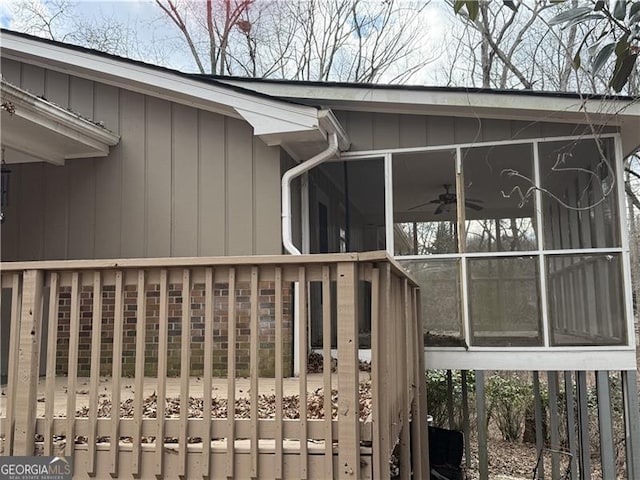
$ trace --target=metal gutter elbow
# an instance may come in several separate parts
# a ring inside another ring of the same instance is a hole
[[[309,159],[290,169],[284,173],[281,183],[282,201],[282,231],[283,245],[288,254],[295,255],[301,255],[300,250],[293,244],[291,202],[291,183],[294,179],[337,154],[339,150],[339,142],[337,133],[334,131],[328,133],[329,146],[326,149]]]

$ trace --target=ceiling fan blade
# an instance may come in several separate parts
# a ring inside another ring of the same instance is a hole
[[[407,210],[408,211],[410,211],[415,210],[430,204],[431,202],[426,202],[412,207]]]
[[[444,204],[441,203],[434,212],[435,215],[441,214],[444,210]]]
[[[483,206],[479,205],[477,205],[469,201],[465,201],[465,206],[474,210],[478,211],[483,209]]]
[[[468,201],[476,203],[484,203],[484,200],[472,198],[465,198],[466,201]]]

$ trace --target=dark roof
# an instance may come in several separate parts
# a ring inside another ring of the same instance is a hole
[[[104,52],[99,50],[40,37],[3,28],[0,28],[0,34],[9,34],[47,44],[57,46],[71,50],[120,61],[154,70],[173,74],[226,89],[253,96],[273,100],[279,100],[283,102],[302,106],[303,104],[287,98],[280,98],[258,92],[254,90],[237,86],[222,82],[213,76],[209,75],[202,75],[180,71],[166,67],[148,63],[142,61]],[[2,52],[0,48],[0,57]]]
[[[185,72],[120,56],[81,46],[48,39],[6,29],[0,27],[0,33],[13,35],[81,52],[125,62],[151,69],[170,73],[220,87],[259,97],[272,99],[276,98],[289,103],[300,104],[290,99],[260,93],[248,88],[241,87],[227,83],[221,80],[232,80],[248,83],[271,83],[325,87],[360,88],[383,90],[398,90],[440,92],[483,93],[501,95],[518,95],[566,98],[604,100],[638,100],[640,96],[635,96],[600,94],[583,94],[575,92],[563,92],[510,89],[501,89],[415,85],[386,84],[321,81],[288,80],[268,78],[257,78],[226,76]]]

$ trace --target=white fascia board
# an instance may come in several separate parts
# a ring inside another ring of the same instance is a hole
[[[318,129],[317,108],[293,104],[275,99],[270,99],[191,79],[169,71],[163,71],[121,60],[105,57],[4,33],[2,33],[2,56],[13,59],[145,94],[167,99],[167,100],[226,115],[244,119],[262,133],[270,133],[268,125],[272,125],[276,133]]]
[[[553,122],[574,122],[578,123],[605,122],[611,125],[618,125],[618,118],[631,117],[640,117],[640,103],[629,100],[613,100],[583,99],[549,95],[521,94],[427,90],[405,88],[394,89],[356,87],[348,87],[329,84],[325,86],[270,82],[233,80],[220,80],[220,81],[277,97],[288,98],[319,103],[328,108],[376,112],[461,116],[482,116],[488,118],[497,118],[518,120],[535,119]]]

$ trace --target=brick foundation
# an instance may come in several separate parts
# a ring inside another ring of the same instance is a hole
[[[259,376],[273,377],[275,373],[275,286],[273,282],[260,282],[258,295],[259,331]],[[213,376],[227,377],[228,313],[229,292],[228,284],[216,283],[213,292]],[[236,288],[236,375],[240,377],[249,376],[251,295],[249,283],[237,283]],[[204,369],[204,336],[205,284],[195,284],[190,293],[191,310],[190,327],[190,376],[202,376]],[[168,294],[168,309],[167,376],[179,376],[181,367],[182,309],[182,284],[170,284]],[[145,376],[157,376],[160,293],[158,285],[147,285],[146,296],[145,361]],[[123,301],[124,314],[122,376],[134,376],[136,358],[137,286],[125,286]],[[78,366],[78,376],[88,376],[90,372],[93,306],[93,286],[82,287],[80,298],[80,320]],[[100,374],[110,376],[112,372],[112,363],[115,299],[115,286],[104,286],[102,290],[102,321]],[[58,339],[56,357],[56,373],[67,374],[71,307],[71,287],[62,287],[58,299],[59,310]],[[292,375],[292,329],[291,288],[283,286],[283,326],[284,376]]]

